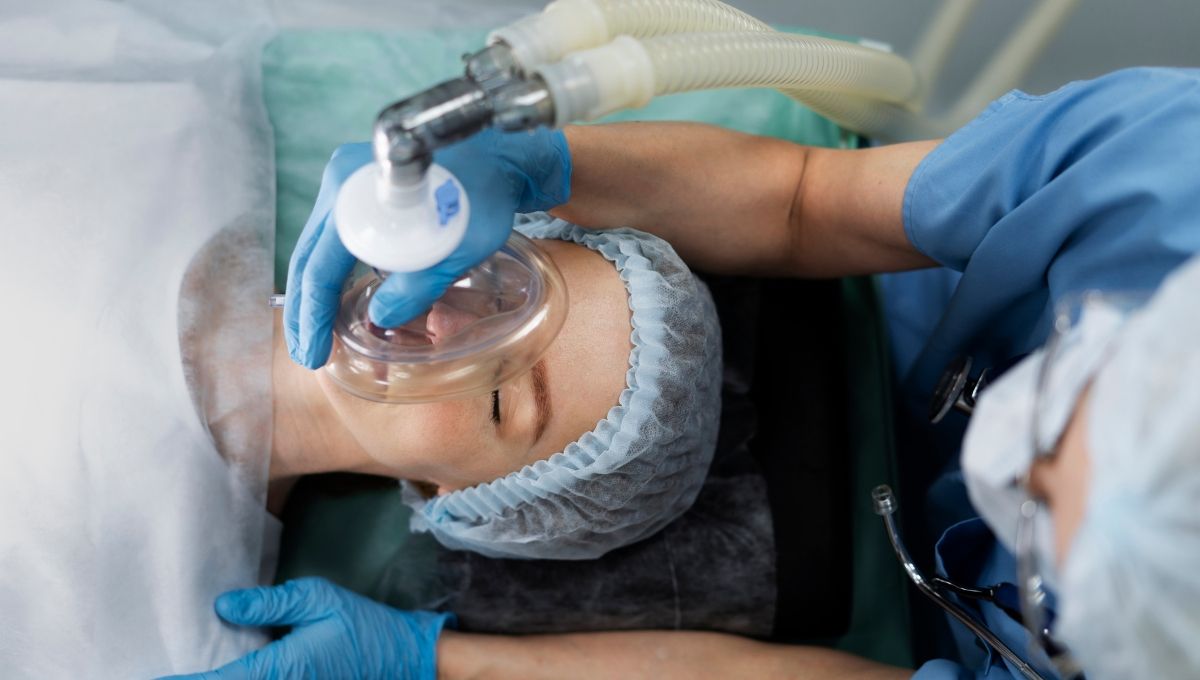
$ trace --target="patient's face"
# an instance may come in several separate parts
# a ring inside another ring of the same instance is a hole
[[[353,397],[342,390],[322,370],[317,374],[322,388],[344,424],[372,460],[394,477],[432,482],[447,491],[493,480],[551,455],[589,431],[615,406],[625,383],[632,343],[628,294],[613,265],[594,251],[573,243],[555,240],[539,240],[534,242],[554,260],[566,281],[570,307],[562,330],[534,370],[503,385],[498,390],[498,412],[492,394],[460,400],[408,405],[382,404]],[[434,308],[427,324],[435,334],[437,324],[455,325],[451,311]]]

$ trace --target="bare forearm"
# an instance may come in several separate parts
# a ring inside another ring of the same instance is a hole
[[[628,123],[622,124],[568,127],[566,133],[573,164],[570,202],[553,212],[569,221],[595,228],[629,226],[654,233],[671,242],[684,258],[696,266],[715,271],[735,271],[754,262],[781,265],[775,244],[786,239],[786,224],[798,177],[803,171],[805,148],[770,138],[748,135],[705,125],[686,123]]]
[[[747,677],[789,678],[811,680],[826,678],[865,680],[908,678],[912,671],[882,665],[837,651],[820,648],[766,644],[730,635],[694,632],[621,632],[511,637],[464,634],[447,631],[438,642],[438,677],[442,680],[483,680],[513,678],[530,680],[571,677],[580,680],[595,678],[650,679],[660,680]]]
[[[809,276],[827,276],[908,269],[932,264],[911,246],[904,234],[902,215],[903,190],[914,167],[935,144],[930,142],[857,151],[817,149],[777,139],[743,134],[707,125],[683,123],[630,123],[624,124],[569,127],[566,132],[574,166],[570,202],[553,212],[560,217],[592,228],[630,226],[663,236],[693,265],[716,272]]]

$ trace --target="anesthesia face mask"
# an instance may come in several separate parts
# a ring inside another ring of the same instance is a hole
[[[567,296],[562,276],[551,259],[524,236],[515,231],[501,249],[450,286],[444,295],[426,312],[397,328],[382,328],[369,321],[368,306],[382,279],[376,275],[363,276],[344,293],[334,328],[334,342],[326,373],[341,387],[357,397],[384,403],[412,403],[471,397],[492,391],[500,384],[529,370],[549,347],[566,318]]]
[[[502,383],[528,371],[546,351],[562,327],[567,311],[567,293],[563,277],[552,260],[526,237],[514,231],[502,248],[455,282],[429,310],[401,326],[387,329],[370,322],[368,304],[388,272],[412,272],[432,267],[453,252],[465,235],[470,212],[467,197],[457,179],[441,166],[431,165],[409,185],[381,175],[380,163],[370,163],[351,176],[341,190],[335,207],[339,236],[347,249],[375,273],[357,279],[344,294],[334,326],[334,342],[326,371],[333,381],[350,394],[373,401],[388,403],[413,403],[465,398],[490,392]]]

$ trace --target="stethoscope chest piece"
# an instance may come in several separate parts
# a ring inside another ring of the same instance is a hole
[[[989,369],[984,369],[977,377],[971,378],[973,362],[969,356],[961,356],[954,359],[946,368],[939,379],[930,404],[929,419],[932,424],[937,424],[952,410],[957,410],[970,416],[973,412],[978,396],[987,385]]]

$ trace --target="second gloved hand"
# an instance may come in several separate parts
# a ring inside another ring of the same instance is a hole
[[[424,271],[392,274],[373,297],[369,311],[373,322],[386,328],[400,325],[428,309],[455,279],[499,249],[508,238],[515,213],[549,210],[568,201],[572,161],[562,131],[539,129],[531,132],[503,133],[489,129],[434,154],[434,161],[456,175],[467,193],[471,212],[465,239],[446,260]],[[331,349],[333,321],[339,308],[342,285],[356,262],[338,239],[333,210],[339,188],[353,172],[374,159],[369,143],[339,146],[326,169],[315,205],[290,261],[284,317],[284,332],[290,356],[299,364],[315,369],[326,363]]]
[[[401,611],[373,601],[318,578],[303,578],[272,587],[262,587],[228,592],[217,598],[216,609],[221,618],[235,624],[251,626],[293,626],[292,631],[282,638],[216,670],[189,676],[178,676],[175,680],[282,680],[294,678],[345,678],[403,680],[433,680],[436,676],[436,643],[443,627],[454,620],[452,614]]]

